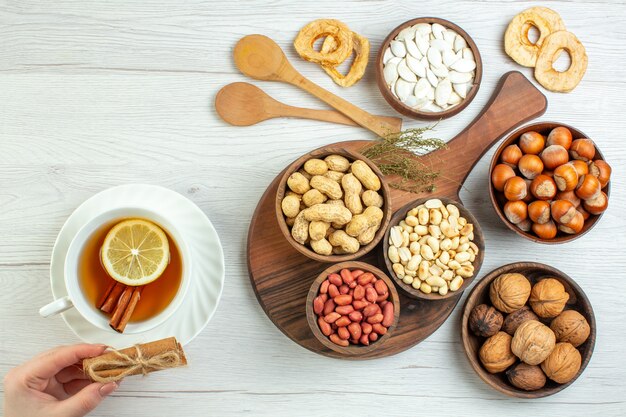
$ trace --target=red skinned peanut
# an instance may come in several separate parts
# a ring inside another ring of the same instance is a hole
[[[354,307],[351,305],[343,305],[345,306],[340,306],[336,307],[335,311],[340,314],[343,315],[349,315],[354,312]]]
[[[330,340],[334,343],[340,346],[345,347],[349,346],[349,342],[348,340],[344,340],[339,337],[338,334],[331,334],[330,336]]]
[[[328,279],[330,283],[338,287],[342,285],[343,283],[343,282],[340,275],[333,273],[328,276]]]
[[[351,320],[346,316],[342,316],[334,322],[339,327],[344,327],[348,326],[351,322]]]
[[[387,302],[383,308],[382,312],[383,316],[383,320],[382,320],[381,324],[386,327],[390,327],[392,325],[394,318],[394,307],[393,303],[389,302]]]
[[[331,325],[326,322],[322,317],[318,317],[318,324],[322,333],[328,337],[331,333],[332,335],[332,330]]]
[[[315,314],[319,315],[319,314],[323,312],[324,306],[324,302],[321,296],[319,296],[315,298],[313,302],[313,307]]]

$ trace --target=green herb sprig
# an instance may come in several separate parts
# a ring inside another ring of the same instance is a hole
[[[438,149],[446,148],[446,143],[440,139],[434,138],[424,138],[424,133],[433,129],[434,126],[408,129],[401,132],[390,134],[377,140],[372,144],[363,149],[361,153],[375,163],[384,175],[398,175],[402,180],[388,184],[393,188],[415,193],[426,191],[430,192],[435,191],[434,181],[440,176],[440,172],[434,169],[432,165],[427,165],[418,157]]]

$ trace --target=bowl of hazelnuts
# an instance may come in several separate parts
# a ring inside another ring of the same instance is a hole
[[[570,126],[551,122],[540,122],[523,127],[510,134],[496,151],[491,162],[489,183],[490,197],[497,214],[507,226],[521,236],[536,242],[551,244],[563,243],[580,237],[595,225],[608,206],[610,186],[611,168],[593,141],[582,132]]]
[[[508,395],[521,398],[537,398],[552,395],[564,389],[571,384],[582,374],[590,359],[595,345],[596,327],[593,309],[586,295],[573,279],[557,269],[544,264],[527,262],[506,265],[491,272],[476,284],[469,295],[464,306],[461,329],[463,346],[471,365],[481,379],[493,388]]]

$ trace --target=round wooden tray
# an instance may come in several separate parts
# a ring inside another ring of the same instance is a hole
[[[393,335],[381,348],[357,357],[346,357],[323,346],[313,335],[307,323],[305,304],[311,283],[328,265],[314,261],[301,254],[290,245],[281,232],[275,215],[275,197],[282,172],[269,186],[259,202],[250,224],[247,247],[248,266],[251,283],[261,307],[276,326],[293,341],[314,352],[331,357],[350,359],[370,359],[388,356],[401,352],[419,343],[439,328],[449,316],[460,299],[461,293],[456,297],[437,301],[417,300],[409,298],[400,293],[400,317]],[[448,147],[422,157],[423,162],[445,167],[446,175],[439,178],[435,183],[437,191],[434,195],[452,198],[459,201],[458,193],[464,180],[480,157],[507,131],[544,113],[547,106],[546,98],[520,73],[515,71],[504,74],[487,106],[469,126],[448,143]],[[421,195],[391,189],[391,207],[396,210]],[[385,271],[386,267],[380,255],[381,248],[380,244],[367,255],[359,259]],[[372,142],[368,141],[349,141],[336,143],[327,146],[339,147],[358,152]],[[398,181],[394,176],[383,178],[388,181]]]

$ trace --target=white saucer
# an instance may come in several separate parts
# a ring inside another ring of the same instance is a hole
[[[129,334],[121,334],[96,327],[83,318],[75,308],[61,313],[68,326],[81,339],[90,343],[102,343],[118,348],[174,336],[184,345],[191,341],[208,323],[216,309],[222,292],[225,277],[223,252],[218,235],[209,219],[195,204],[180,194],[160,186],[137,184],[131,184],[114,187],[103,191],[90,198],[78,207],[67,220],[59,233],[52,253],[50,271],[52,292],[55,299],[66,296],[67,292],[64,280],[64,262],[69,245],[75,235],[86,222],[105,211],[129,205],[148,209],[158,207],[158,211],[172,223],[183,236],[190,250],[193,265],[190,287],[180,308],[167,320],[156,327],[141,333]]]

